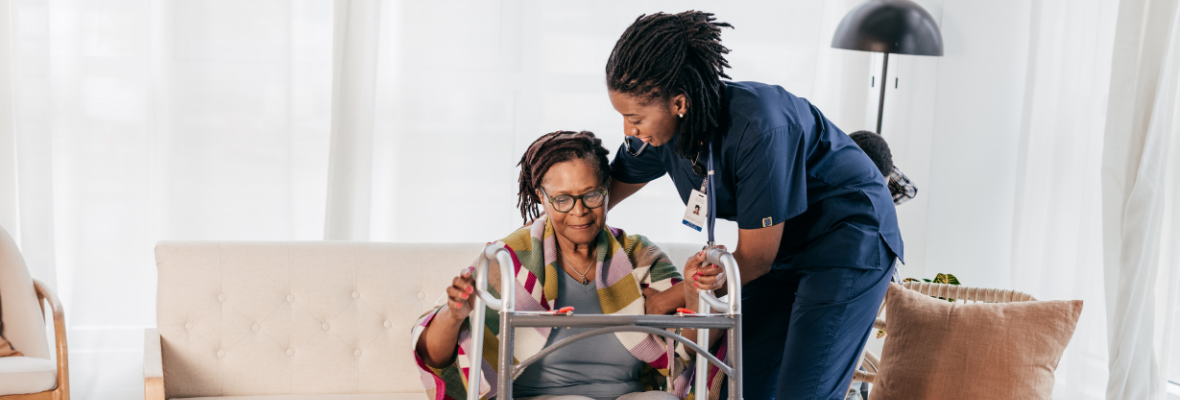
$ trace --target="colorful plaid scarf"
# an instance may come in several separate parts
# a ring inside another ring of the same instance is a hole
[[[626,235],[622,230],[606,227],[597,237],[595,282],[604,314],[645,314],[645,302],[642,290],[649,287],[661,291],[666,290],[683,279],[667,256],[645,237],[638,235]],[[516,311],[552,311],[558,294],[558,274],[563,272],[557,260],[558,249],[554,230],[548,218],[544,216],[529,227],[520,229],[502,240],[492,243],[508,250],[512,256],[516,273]],[[673,393],[682,399],[693,400],[692,385],[694,370],[691,357],[677,344],[675,360],[668,359],[663,338],[643,333],[621,332],[614,334],[630,353],[646,363],[642,376],[642,382],[648,390],[666,390],[666,378],[670,361],[678,372]],[[469,319],[463,323],[459,336],[458,356],[454,364],[438,369],[429,366],[413,351],[429,399],[436,400],[461,400],[466,398],[467,373],[471,346],[470,323]],[[499,317],[498,312],[489,308],[486,313],[480,393],[482,399],[494,398],[497,380]],[[545,346],[552,328],[517,328],[515,333],[514,363],[536,354]],[[446,302],[445,295],[435,309],[423,315],[414,326],[411,339],[412,347],[417,345],[420,334]],[[489,292],[499,299],[500,271],[496,262],[492,261],[488,272]],[[710,365],[709,400],[718,398],[722,374]],[[725,340],[721,340],[713,353],[724,360],[726,351]]]

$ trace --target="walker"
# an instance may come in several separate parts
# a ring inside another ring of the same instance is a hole
[[[675,375],[671,360],[675,357],[672,341],[679,341],[696,352],[695,392],[698,400],[707,393],[707,367],[710,362],[729,376],[728,397],[734,400],[742,400],[742,347],[740,277],[736,261],[730,252],[716,248],[706,251],[706,262],[725,267],[728,301],[724,302],[716,297],[711,290],[700,292],[699,314],[679,313],[675,315],[575,315],[571,312],[519,312],[514,310],[515,294],[514,264],[507,249],[490,244],[482,251],[476,271],[475,299],[471,319],[473,327],[484,327],[486,307],[497,310],[500,314],[497,392],[498,400],[512,400],[513,379],[520,376],[527,367],[541,358],[576,341],[590,337],[618,332],[640,332],[666,337],[670,367],[667,391],[672,392]],[[578,327],[597,328],[565,339],[514,365],[514,327]],[[467,400],[479,400],[484,329],[470,329],[473,346],[468,374]],[[728,361],[722,361],[708,352],[709,329],[726,329],[728,333]],[[487,292],[487,273],[491,259],[498,260],[502,279],[501,298],[511,301],[500,301]],[[696,328],[699,345],[682,336],[666,330],[668,328]]]

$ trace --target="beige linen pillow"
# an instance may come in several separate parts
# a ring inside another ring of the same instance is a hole
[[[969,304],[938,300],[892,283],[885,300],[888,335],[885,340],[877,380],[870,395],[869,400],[974,399],[1049,399],[1054,383],[1054,371],[1075,329],[1082,307],[1082,301],[1037,301],[1000,304],[981,303]]]

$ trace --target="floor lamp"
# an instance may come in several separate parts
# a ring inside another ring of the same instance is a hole
[[[943,56],[943,47],[940,29],[928,12],[919,5],[909,0],[870,0],[855,7],[843,18],[836,30],[830,47],[834,48],[884,53],[876,133],[881,134],[886,82],[889,54],[898,54],[936,56]]]

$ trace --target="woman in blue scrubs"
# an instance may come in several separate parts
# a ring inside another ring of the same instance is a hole
[[[865,153],[815,106],[777,86],[753,82],[722,81],[728,49],[720,44],[720,28],[732,26],[717,21],[707,12],[642,15],[621,35],[606,65],[606,80],[612,105],[623,116],[625,141],[613,161],[610,208],[662,175],[669,173],[686,205],[693,190],[701,188],[711,144],[715,175],[716,217],[736,221],[740,230],[734,255],[740,265],[744,314],[744,396],[749,399],[844,399],[860,352],[886,291],[894,265],[903,250],[892,198],[882,175]],[[716,284],[715,276],[699,277],[701,286]]]

